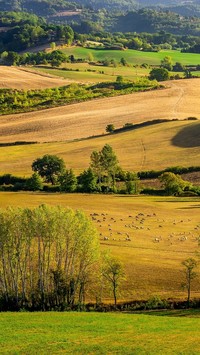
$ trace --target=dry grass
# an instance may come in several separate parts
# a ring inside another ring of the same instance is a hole
[[[31,165],[33,160],[45,154],[55,154],[63,158],[66,164],[67,168],[73,168],[78,174],[89,166],[91,152],[94,150],[101,150],[103,146],[107,143],[112,146],[118,157],[120,165],[125,169],[133,171],[150,170],[160,170],[172,166],[181,166],[200,165],[200,137],[199,133],[200,127],[199,121],[170,121],[165,123],[150,126],[118,134],[108,135],[103,135],[102,137],[70,142],[47,143],[21,146],[0,147],[0,174],[9,173],[16,175],[27,176],[31,174]]]
[[[54,87],[66,85],[69,83],[69,80],[64,80],[60,78],[55,77],[49,74],[34,72],[30,70],[22,68],[16,67],[10,67],[0,66],[0,88],[7,89],[9,88],[14,89],[28,90],[31,89],[41,89]]]
[[[137,299],[148,298],[153,295],[157,294],[163,297],[168,297],[181,298],[186,297],[186,293],[181,289],[181,284],[184,280],[183,268],[180,262],[189,257],[195,257],[195,251],[198,250],[198,243],[196,239],[199,237],[200,228],[198,211],[200,207],[199,199],[179,198],[146,197],[140,196],[136,197],[132,196],[72,194],[18,193],[0,193],[0,207],[12,206],[33,207],[43,203],[54,205],[68,206],[75,209],[82,209],[90,217],[100,233],[100,241],[102,249],[108,249],[122,260],[125,265],[127,276],[127,280],[124,284],[121,294],[121,299]],[[192,297],[200,297],[200,282],[198,277],[192,287]],[[127,233],[130,237],[131,241],[126,241]],[[95,217],[90,215],[94,213],[98,214]],[[155,242],[155,238],[159,238],[159,242]],[[110,240],[103,240],[107,236]],[[187,240],[182,240],[184,236]]]
[[[177,118],[181,119],[190,116],[200,116],[199,98],[200,96],[200,79],[194,79],[190,80],[183,80],[167,83],[168,87],[167,89],[141,93],[136,93],[123,96],[95,100],[41,111],[14,115],[9,115],[1,117],[0,124],[0,142],[10,142],[22,140],[29,141],[37,141],[41,142],[48,141],[60,141],[86,137],[103,133],[107,124],[112,123],[117,127],[121,127],[128,122],[138,123],[138,122],[162,118],[172,119]]]

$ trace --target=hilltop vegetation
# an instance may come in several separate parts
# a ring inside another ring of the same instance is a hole
[[[200,21],[197,17],[192,19],[192,22],[190,18],[184,18],[181,16],[172,12],[159,11],[153,10],[142,9],[137,12],[131,12],[118,18],[115,26],[114,27],[114,31],[133,32],[149,32],[151,33],[161,31],[165,31],[170,33],[186,35],[199,35],[200,31]]]
[[[74,33],[70,26],[58,25],[47,25],[44,20],[41,19],[34,15],[29,15],[25,13],[1,13],[1,27],[8,26],[7,30],[3,29],[0,33],[0,51],[21,51],[30,47],[50,42],[54,40],[59,41],[63,41],[67,44],[71,44],[74,38]]]
[[[74,10],[76,9],[76,5],[74,1],[61,0],[57,1],[57,0],[25,0],[19,1],[21,0],[6,0],[8,1],[1,0],[0,3],[0,11],[24,11],[28,12],[33,13],[40,16],[45,16],[53,14],[56,12],[66,10]]]

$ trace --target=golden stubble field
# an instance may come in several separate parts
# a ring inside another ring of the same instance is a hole
[[[163,123],[141,128],[118,134],[104,135],[98,138],[86,139],[78,141],[64,142],[53,142],[36,144],[0,147],[0,174],[10,173],[14,175],[29,176],[32,174],[31,165],[34,160],[46,154],[55,154],[64,159],[67,168],[72,168],[77,174],[88,168],[90,161],[90,156],[93,150],[101,150],[106,143],[110,144],[115,152],[118,158],[120,166],[124,169],[132,171],[152,170],[160,170],[172,166],[200,166],[200,125],[199,121],[170,121]]]
[[[92,221],[98,230],[99,234],[101,249],[110,250],[113,254],[121,259],[125,266],[127,278],[123,285],[120,298],[123,299],[146,299],[154,295],[159,295],[162,297],[185,298],[186,294],[181,287],[184,280],[182,261],[189,257],[196,257],[196,253],[199,249],[198,243],[198,239],[200,235],[200,224],[199,215],[200,203],[199,198],[185,198],[134,196],[110,195],[68,194],[22,193],[6,193],[0,192],[0,208],[10,206],[33,207],[43,203],[54,205],[59,205],[76,209],[82,209]],[[200,297],[200,273],[198,273],[198,277],[192,285],[192,297]]]
[[[28,113],[2,116],[0,120],[0,142],[31,141],[46,142],[70,140],[80,138],[101,134],[105,132],[106,125],[110,123],[114,124],[116,128],[121,127],[127,122],[136,123],[162,118],[171,119],[177,118],[182,119],[191,116],[200,117],[200,108],[199,104],[200,90],[200,79],[191,79],[189,80],[182,80],[166,83],[167,88],[148,92],[138,93],[122,96],[110,98],[99,99],[86,102]]]
[[[25,90],[38,89],[42,89],[60,86],[67,85],[69,82],[69,80],[65,80],[49,75],[31,71],[28,69],[17,67],[12,67],[0,66],[0,89],[12,89]]]

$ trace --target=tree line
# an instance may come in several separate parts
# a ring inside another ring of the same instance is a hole
[[[190,167],[186,168],[176,167],[167,168],[161,171],[151,171],[141,172],[125,171],[120,167],[117,156],[109,144],[105,144],[103,148],[99,151],[92,151],[90,158],[90,166],[80,174],[77,177],[72,169],[67,169],[63,159],[55,155],[46,155],[33,161],[32,165],[33,175],[29,178],[25,178],[15,177],[9,174],[0,176],[0,186],[2,191],[17,191],[21,190],[30,191],[63,192],[71,193],[75,192],[98,193],[110,193],[133,194],[145,193],[146,194],[154,194],[184,196],[196,196],[200,195],[200,188],[181,178],[180,174],[190,172],[199,171],[200,167]],[[142,179],[158,178],[161,185],[161,190],[156,190],[152,188],[140,187],[139,180]],[[106,127],[110,128],[111,124]]]
[[[0,25],[3,29],[0,34],[0,51],[20,51],[36,45],[53,42],[53,41],[65,44],[71,44],[74,40],[83,46],[87,40],[101,43],[101,48],[123,50],[127,48],[132,49],[146,51],[158,51],[164,49],[181,49],[184,51],[195,52],[196,47],[198,51],[199,37],[198,33],[191,33],[186,28],[187,33],[174,33],[167,28],[162,27],[162,21],[167,22],[164,16],[170,16],[170,13],[162,13],[152,10],[145,10],[130,13],[125,16],[123,14],[122,18],[126,25],[130,22],[138,26],[143,26],[143,28],[112,29],[110,25],[110,14],[102,10],[93,14],[89,19],[83,14],[81,22],[77,23],[75,21],[55,24],[47,23],[45,19],[32,14],[21,12],[0,12]],[[183,19],[173,13],[175,17],[174,22],[177,28],[181,31],[183,24]],[[144,27],[148,22],[155,25],[155,17],[159,25],[152,30]],[[98,24],[102,22],[102,16],[105,22],[109,22],[109,29]],[[186,19],[192,27],[194,30],[194,20]],[[135,22],[131,20],[134,15],[137,19]],[[181,24],[178,28],[177,24],[178,18]],[[200,26],[198,21],[197,26]],[[98,48],[97,43],[95,48]]]
[[[134,92],[152,90],[162,87],[155,80],[151,81],[146,78],[141,78],[134,81],[125,80],[120,82],[117,81],[113,82],[106,82],[98,84],[77,84],[75,83],[61,87],[44,89],[42,90],[28,90],[0,89],[0,113],[5,114],[21,112],[25,112],[58,106],[89,100],[96,98],[107,97],[128,94]],[[54,58],[58,58],[56,54]]]

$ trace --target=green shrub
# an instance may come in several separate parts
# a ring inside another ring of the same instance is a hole
[[[159,296],[152,296],[147,302],[145,306],[146,309],[164,309],[169,308],[169,302],[168,304],[167,300],[161,300]]]

